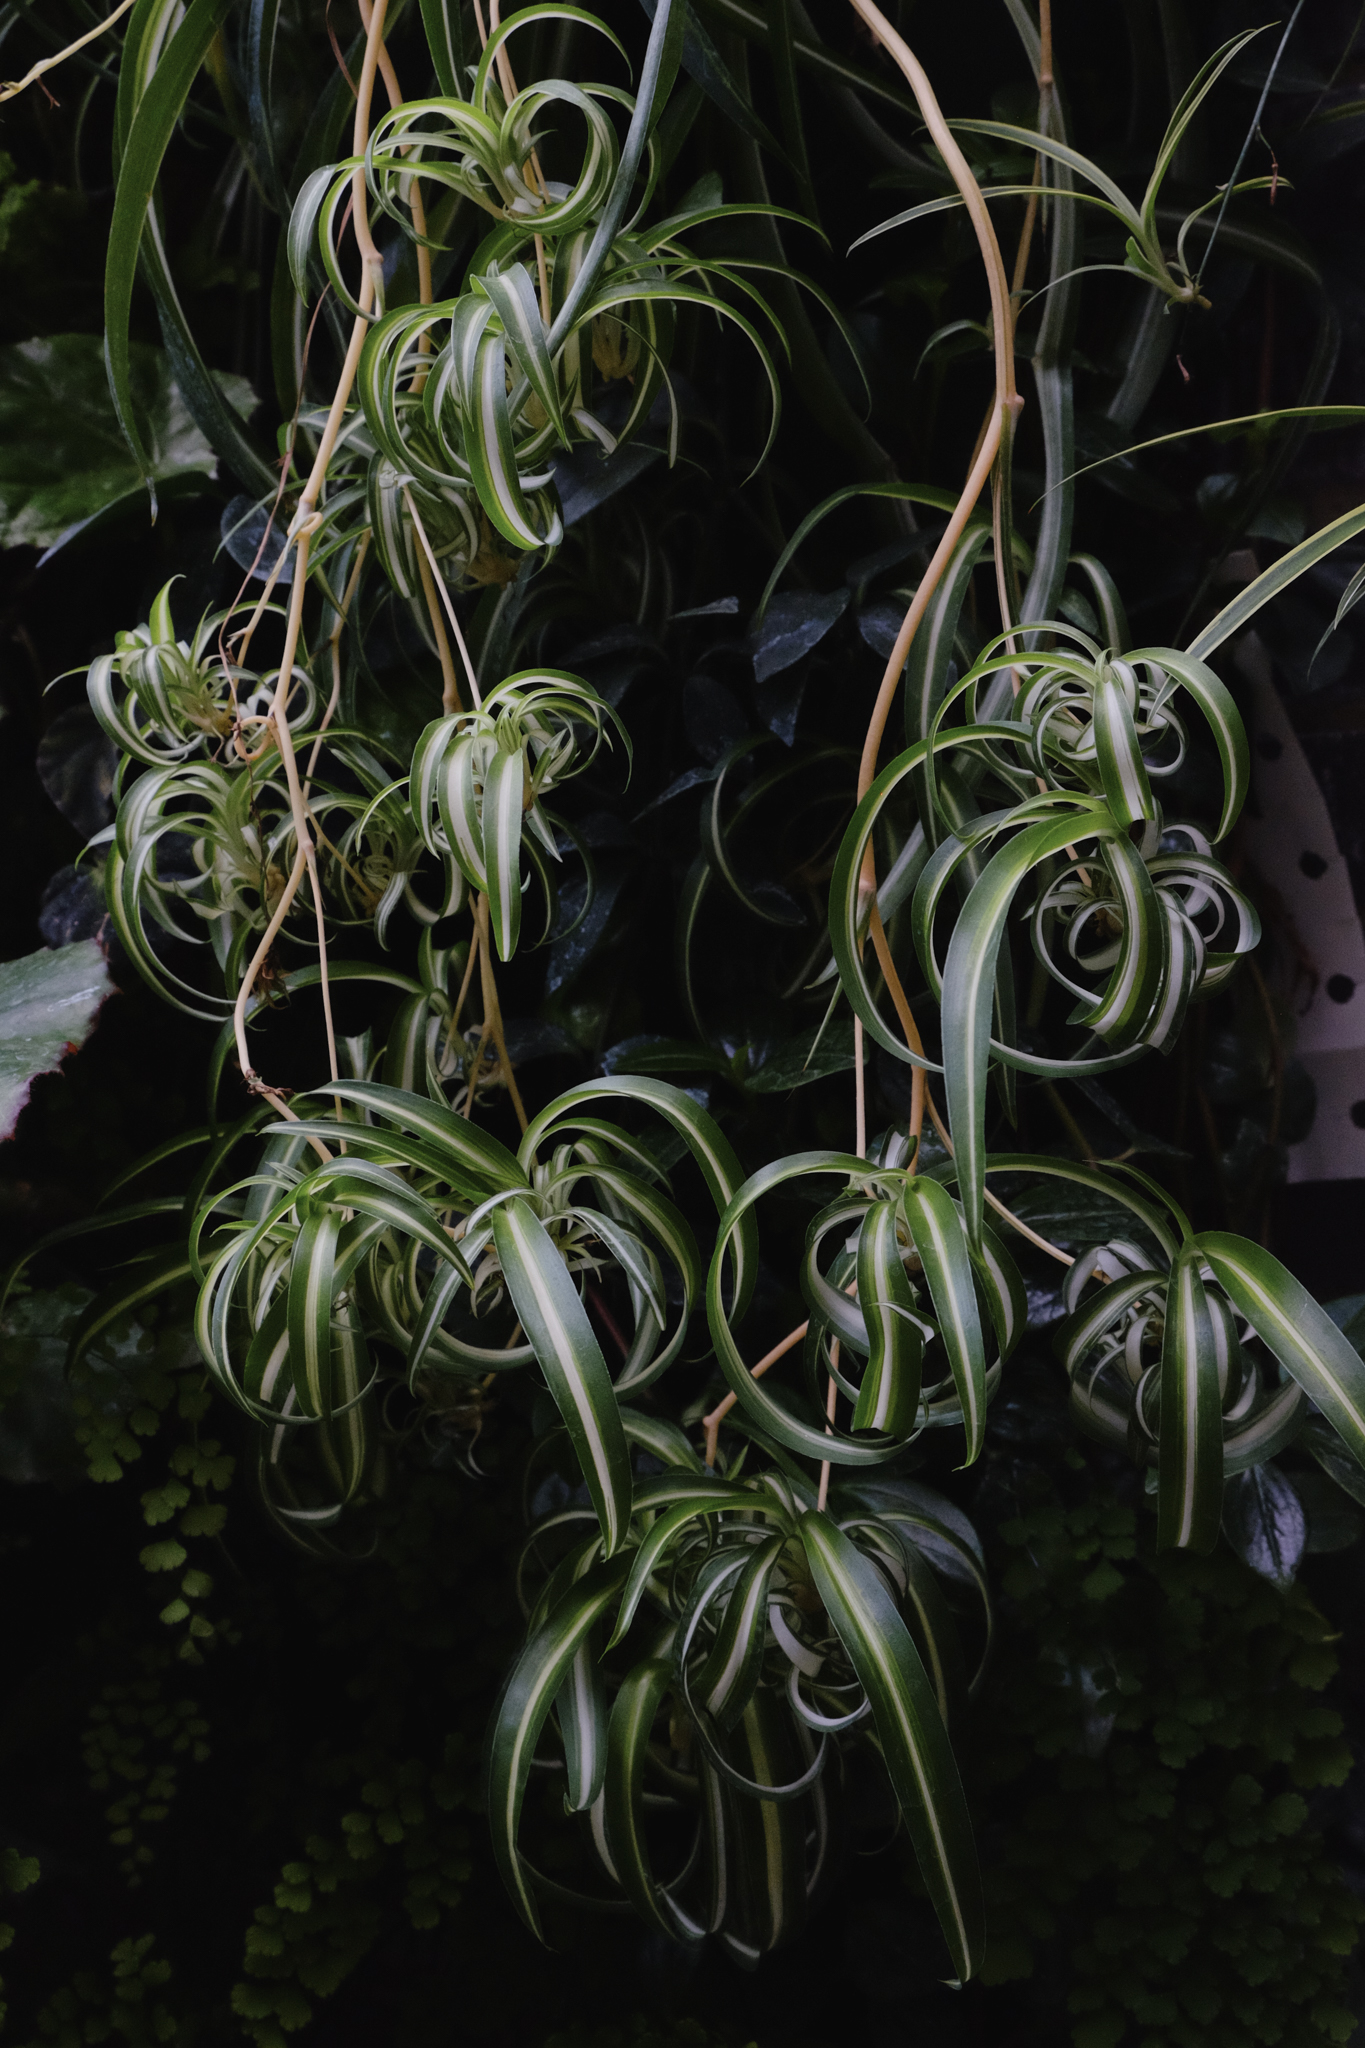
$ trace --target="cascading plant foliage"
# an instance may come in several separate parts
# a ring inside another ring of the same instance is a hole
[[[165,1234],[83,1311],[71,1340],[75,1366],[122,1317],[185,1286],[213,1395],[251,1425],[261,1491],[280,1532],[338,1563],[363,1550],[375,1500],[402,1494],[396,1413],[466,1433],[459,1487],[476,1484],[478,1431],[509,1376],[530,1375],[540,1395],[537,1458],[559,1459],[559,1493],[536,1509],[517,1575],[526,1624],[488,1730],[485,1794],[495,1860],[518,1912],[539,1931],[545,1899],[625,1906],[674,1941],[712,1935],[745,1964],[794,1937],[833,1869],[853,1751],[885,1772],[958,1981],[978,1972],[990,1938],[957,1742],[988,1667],[994,1621],[985,1549],[961,1508],[913,1475],[926,1432],[946,1432],[961,1467],[979,1459],[1030,1315],[1024,1260],[1065,1266],[1056,1348],[1079,1429],[1148,1475],[1159,1550],[1212,1550],[1228,1481],[1302,1444],[1339,1473],[1342,1450],[1365,1471],[1365,1364],[1333,1320],[1261,1243],[1196,1222],[1153,1173],[1012,1139],[1024,1096],[1173,1056],[1196,1013],[1243,974],[1261,919],[1227,851],[1251,789],[1247,730],[1214,658],[1299,577],[1365,528],[1365,508],[1342,516],[1261,571],[1183,645],[1133,645],[1116,565],[1074,548],[1071,401],[1052,326],[1076,316],[1083,210],[1120,222],[1131,286],[1200,318],[1215,211],[1275,183],[1259,175],[1201,195],[1173,228],[1160,196],[1191,125],[1250,36],[1217,51],[1177,104],[1140,203],[1071,144],[1052,68],[1050,13],[1009,5],[1038,87],[1037,121],[946,121],[916,55],[871,0],[852,6],[881,53],[880,92],[920,121],[905,181],[937,195],[883,223],[879,236],[965,207],[986,276],[994,389],[963,491],[860,476],[775,538],[751,637],[759,672],[783,630],[809,649],[836,623],[784,585],[855,499],[898,534],[858,587],[893,569],[876,701],[835,696],[837,736],[771,770],[768,736],[729,734],[656,802],[703,784],[702,850],[682,885],[677,948],[688,1037],[625,1039],[604,1072],[536,1105],[498,984],[534,950],[602,931],[621,880],[603,881],[601,812],[553,807],[570,783],[620,793],[639,751],[629,701],[590,636],[579,669],[554,659],[554,627],[587,571],[570,500],[601,472],[625,503],[650,462],[678,463],[695,334],[734,329],[768,455],[792,370],[854,417],[805,349],[813,309],[855,358],[855,329],[784,251],[820,223],[708,168],[684,191],[674,170],[704,105],[818,201],[821,163],[802,140],[794,61],[826,62],[799,6],[775,4],[768,29],[785,140],[775,142],[689,0],[655,0],[642,27],[546,0],[509,14],[419,0],[428,91],[403,95],[385,37],[420,38],[397,0],[364,0],[287,161],[270,96],[318,21],[269,0],[136,0],[122,31],[105,304],[108,380],[129,445],[154,489],[131,384],[130,313],[139,276],[151,289],[185,403],[249,501],[235,518],[243,594],[192,627],[174,582],[88,669],[88,705],[118,754],[115,822],[94,842],[114,931],[133,967],[165,1002],[216,1027],[205,1128],[173,1140],[125,1179],[199,1149],[187,1187],[96,1214]],[[285,421],[272,465],[208,371],[171,274],[157,180],[198,78],[236,36],[238,146],[280,224],[270,339]],[[707,919],[719,893],[782,958],[787,1035],[806,1033],[788,1081],[706,1014]],[[760,1091],[799,1084],[812,1061],[846,1078],[853,1140],[757,1159],[697,1077]],[[1040,199],[1049,215],[1050,288],[1032,346],[1047,473],[1034,542],[1015,465],[1017,321]],[[525,1840],[534,1774],[552,1770],[595,1880],[571,1882]],[[397,719],[374,676],[378,644],[401,638],[422,681],[422,721]],[[1055,1183],[1097,1224],[1067,1251],[1027,1221]],[[759,1360],[755,1337],[778,1293],[801,1295],[807,1317]],[[286,1088],[276,1022],[306,1020],[309,1072]],[[806,836],[781,885],[755,872],[752,844]],[[996,235],[1006,201],[1026,218],[1014,287]],[[638,616],[707,618],[649,590],[649,533]],[[874,1049],[897,1120],[869,1133]],[[576,68],[519,81],[513,67],[564,49]]]

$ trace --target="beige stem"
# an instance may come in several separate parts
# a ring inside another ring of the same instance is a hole
[[[855,11],[906,77],[930,136],[963,199],[978,240],[991,298],[996,384],[995,415],[948,528],[914,597],[888,663],[865,742],[859,775],[858,796],[861,801],[874,778],[877,753],[896,688],[918,626],[985,483],[999,446],[1004,415],[1017,413],[1022,403],[1015,387],[1010,291],[998,242],[981,190],[939,107],[931,85],[914,53],[872,0],[850,0]]]
[[[294,575],[281,664],[270,716],[285,773],[299,851],[290,880],[238,993],[234,1009],[234,1025],[240,1066],[250,1086],[261,1087],[250,1065],[245,1029],[246,1014],[254,982],[313,857],[308,818],[288,721],[288,705],[301,632],[311,536],[318,523],[316,505],[343,420],[369,321],[363,317],[356,320],[324,433],[290,531],[296,549]],[[353,154],[363,158],[368,137],[369,120],[388,0],[376,0],[368,20],[365,53],[358,90],[353,133]],[[364,264],[359,303],[366,313],[373,302],[383,265],[370,234],[362,165],[352,177],[353,227]]]
[[[455,667],[436,586],[436,577],[424,546],[418,553],[418,568],[429,618],[438,653],[442,676],[442,711],[445,716],[463,711]],[[416,522],[417,516],[410,493],[405,486],[404,495],[411,516]]]
[[[730,1391],[703,1420],[705,1435],[705,1463],[714,1469],[719,1428],[723,1419],[736,1404],[738,1396]],[[796,1345],[804,1340],[809,1327],[808,1320],[792,1331],[750,1369],[750,1377],[755,1380],[761,1377]]]
[[[832,1467],[828,1460],[821,1463],[817,1501],[817,1512],[823,1512],[826,1508]],[[830,1376],[826,1399],[827,1435],[832,1435],[837,1402],[838,1389],[836,1380]],[[840,1358],[840,1342],[836,1337],[830,1345],[831,1374],[837,1370]]]
[[[426,528],[407,487],[403,487],[403,495],[424,554],[430,566],[428,570],[440,595],[440,602],[446,606],[446,614],[469,681],[469,692],[475,701],[475,712],[484,702],[479,693],[479,679],[475,674],[475,665],[471,660],[454,606],[454,601],[446,585],[446,579],[436,564],[436,553],[426,535]],[[446,694],[442,693],[442,711],[463,711],[453,673],[448,686],[452,692],[452,700],[446,700]]]
[[[480,895],[478,899],[478,914],[481,936],[480,966],[484,1007],[484,1035],[491,1035],[498,1057],[505,1083],[523,1135],[527,1129],[529,1122],[506,1047],[493,963],[487,895]]]
[[[22,79],[0,86],[0,104],[16,97],[47,72],[56,67],[106,31],[134,4],[134,0],[121,0],[108,17],[58,52],[34,64]]]

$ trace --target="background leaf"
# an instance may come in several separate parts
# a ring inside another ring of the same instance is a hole
[[[106,998],[115,991],[101,947],[91,938],[54,951],[43,950],[0,966],[0,1139],[12,1136],[35,1076],[55,1070],[69,1052],[77,1050],[89,1034]]]
[[[73,334],[37,338],[0,349],[0,546],[52,546],[75,528],[118,501],[142,496],[141,472],[123,438],[111,400],[101,345],[96,336]],[[217,457],[193,421],[173,381],[166,353],[141,342],[130,346],[130,381],[154,478],[216,475]],[[237,411],[248,413],[256,403],[246,380],[220,373],[218,381]]]
[[[1307,1545],[1307,1521],[1303,1506],[1289,1478],[1271,1463],[1235,1475],[1226,1482],[1222,1515],[1222,1529],[1235,1552],[1257,1572],[1283,1588],[1292,1582]]]

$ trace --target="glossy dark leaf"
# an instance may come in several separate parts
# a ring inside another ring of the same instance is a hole
[[[846,587],[826,592],[806,591],[779,593],[770,600],[763,617],[749,637],[756,679],[761,683],[797,662],[824,638],[846,610],[851,594]]]
[[[853,1021],[842,1014],[823,1024],[767,1047],[744,1081],[747,1091],[762,1094],[783,1093],[853,1067],[855,1063]]]
[[[1222,1512],[1222,1529],[1234,1552],[1257,1573],[1283,1588],[1292,1583],[1307,1544],[1307,1518],[1291,1480],[1272,1463],[1233,1476],[1226,1482]]]

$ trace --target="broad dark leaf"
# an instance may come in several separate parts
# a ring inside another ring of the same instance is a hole
[[[607,457],[593,444],[554,457],[552,464],[565,527],[572,526],[628,485],[633,484],[663,451],[632,441]]]
[[[101,340],[95,335],[45,336],[0,349],[0,546],[30,545],[48,548],[114,502],[141,493],[141,471],[122,437],[110,395]],[[166,354],[145,344],[132,345],[132,384],[155,477],[216,473],[216,456],[192,419],[174,383]],[[221,374],[218,381],[234,407],[245,416],[256,403],[245,380]]]
[[[88,938],[54,952],[46,949],[0,966],[0,1140],[12,1135],[35,1076],[56,1069],[68,1053],[77,1050],[87,1037],[106,998],[114,992],[102,950],[94,940]]]
[[[689,678],[682,692],[683,723],[689,743],[710,765],[719,762],[733,744],[749,732],[749,718],[731,690],[708,674],[698,674]]]
[[[36,765],[39,778],[53,804],[84,838],[91,838],[111,821],[113,814],[113,783],[118,757],[113,743],[86,705],[77,705],[60,712],[39,743]]]
[[[779,1041],[765,1050],[743,1085],[752,1093],[782,1093],[854,1067],[854,1021],[845,1015],[831,1020],[821,1033],[818,1027]]]
[[[771,599],[760,623],[750,637],[756,679],[761,683],[794,664],[822,640],[846,610],[851,594],[847,587],[827,592],[782,592]]]
[[[1255,1571],[1283,1588],[1291,1584],[1307,1545],[1307,1518],[1293,1483],[1272,1463],[1233,1476],[1226,1482],[1222,1514],[1222,1529],[1233,1550]]]
[[[610,916],[627,878],[624,866],[604,862],[598,876],[592,901],[581,921],[562,939],[553,942],[549,949],[545,985],[548,995],[568,986],[582,970],[604,934]],[[566,924],[571,923],[583,909],[587,884],[581,881],[568,886],[560,895],[561,917]]]
[[[1305,1513],[1307,1529],[1305,1554],[1331,1553],[1349,1548],[1365,1533],[1365,1514],[1357,1503],[1345,1494],[1325,1469],[1321,1471],[1296,1471],[1293,1476],[1293,1486]]]

